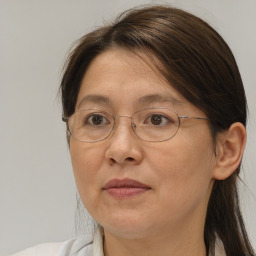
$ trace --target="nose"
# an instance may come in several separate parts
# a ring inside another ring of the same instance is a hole
[[[111,165],[116,164],[124,165],[125,164],[131,164],[135,165],[141,163],[143,155],[142,154],[142,149],[140,144],[137,138],[132,129],[131,124],[131,118],[127,116],[119,116],[116,120],[116,125],[114,130],[109,140],[109,144],[105,154],[106,159],[108,160]],[[121,121],[120,117],[123,117],[123,120]]]

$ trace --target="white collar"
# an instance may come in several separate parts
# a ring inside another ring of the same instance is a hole
[[[96,229],[94,233],[93,242],[93,252],[92,256],[104,256],[103,244],[103,240],[104,232],[102,227],[98,225],[98,227]]]

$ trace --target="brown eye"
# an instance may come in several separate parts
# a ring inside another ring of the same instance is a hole
[[[161,115],[152,115],[150,119],[151,124],[156,125],[161,125],[161,124],[163,120],[163,116]]]
[[[144,123],[149,125],[156,126],[166,126],[172,124],[173,124],[173,120],[172,119],[161,114],[150,114],[152,115],[148,116]]]
[[[91,125],[97,126],[101,126],[109,123],[107,119],[102,115],[98,114],[91,114],[88,118],[86,122],[87,123]]]

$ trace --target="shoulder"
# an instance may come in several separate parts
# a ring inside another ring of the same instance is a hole
[[[56,256],[92,256],[93,241],[93,237],[89,236],[82,236],[75,239],[67,241],[63,243],[62,244]]]
[[[10,256],[36,256],[56,256],[58,252],[63,245],[65,243],[43,243],[45,244],[40,244],[36,246],[29,248],[20,252],[16,253]]]
[[[72,239],[64,242],[56,243],[48,243],[40,244],[31,248],[29,248],[20,252],[16,253],[10,256],[81,256],[79,255],[87,256],[91,256],[92,254],[92,236],[82,236],[75,239]]]

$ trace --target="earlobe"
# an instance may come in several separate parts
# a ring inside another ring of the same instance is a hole
[[[215,168],[213,174],[213,178],[219,180],[223,180],[227,178],[236,170],[240,163],[242,158],[246,142],[246,131],[244,125],[238,122],[232,124],[228,130],[219,135],[217,143],[217,149],[218,151],[217,156],[217,160]]]

